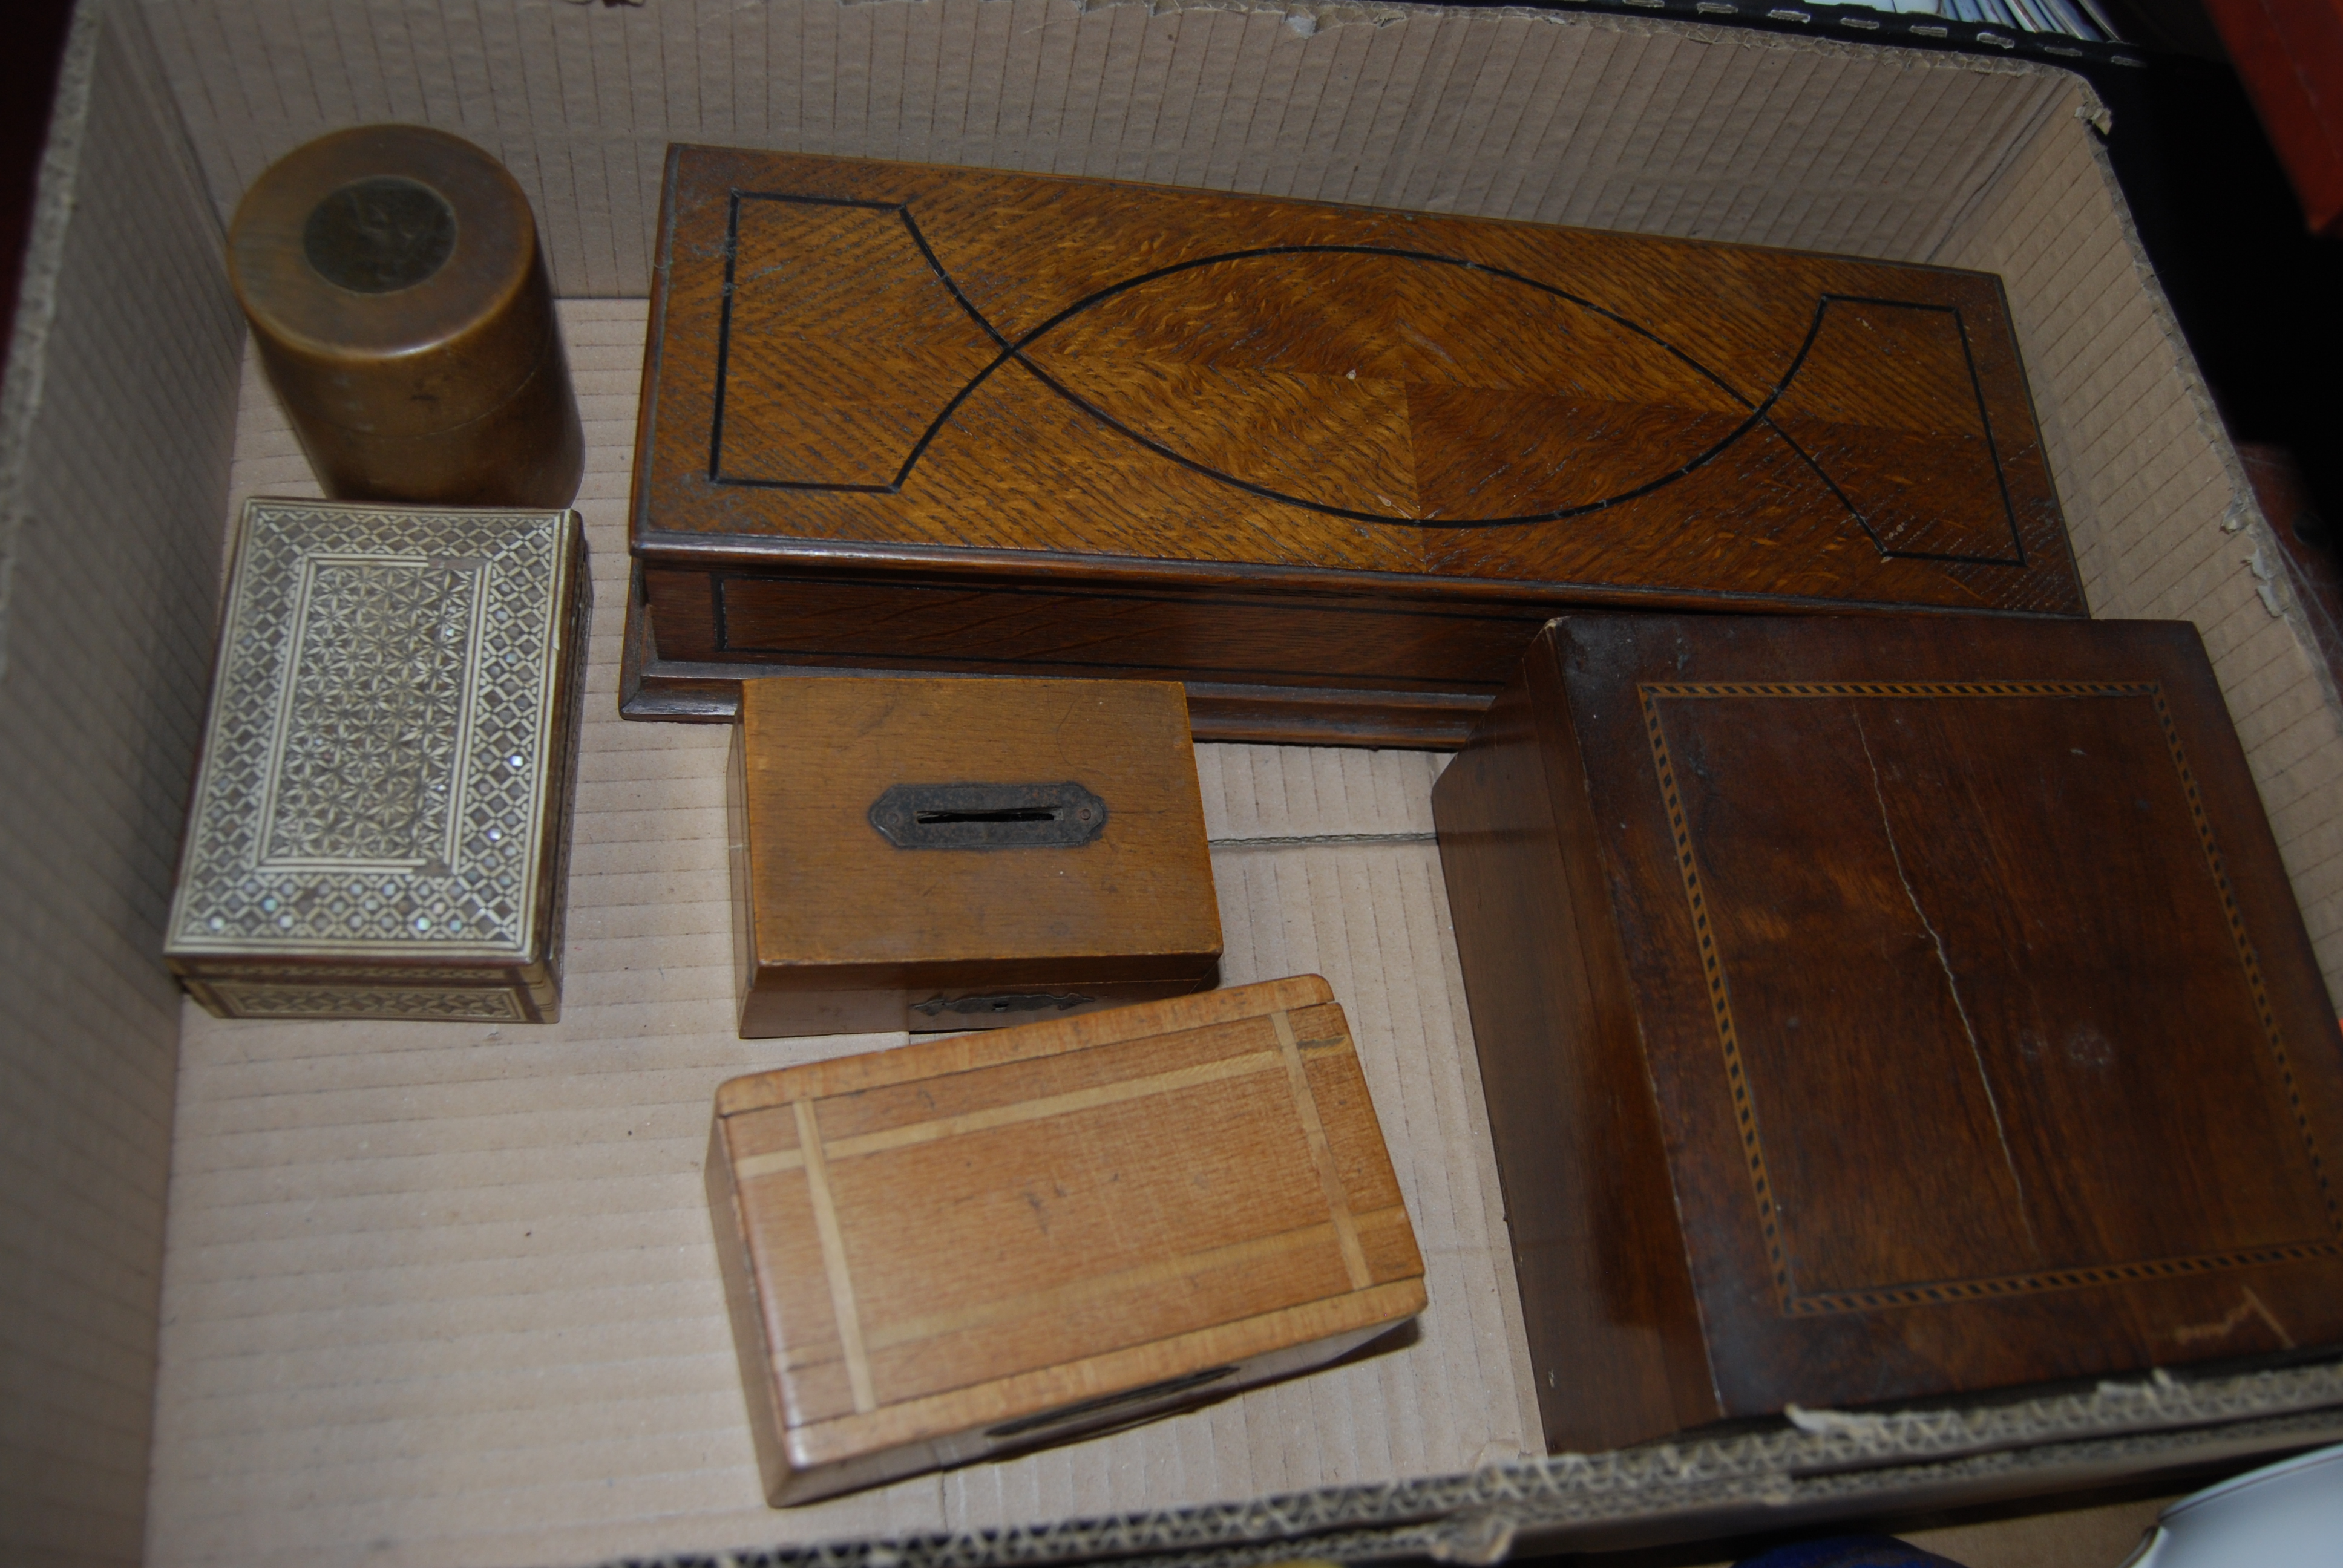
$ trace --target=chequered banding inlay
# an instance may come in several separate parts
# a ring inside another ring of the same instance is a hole
[[[232,1016],[253,1018],[308,1018],[518,1020],[525,1016],[515,995],[509,990],[377,987],[372,989],[307,986],[275,986],[241,982],[214,983],[213,991]]]
[[[2067,1269],[2046,1270],[1997,1277],[1916,1283],[1859,1291],[1811,1292],[1792,1298],[1789,1309],[1798,1315],[1926,1305],[2179,1277],[2235,1268],[2298,1261],[2338,1255],[2343,1249],[2323,1242],[2300,1242],[2222,1252]]]
[[[2262,1029],[2334,1229],[2343,1235],[2343,1211],[2328,1173],[2264,980],[2257,950],[2252,943],[2196,781],[2189,769],[2177,723],[2159,688],[2152,692],[2154,707],[2219,896],[2228,927],[2244,970]]]
[[[1716,950],[1694,849],[1661,717],[1661,699],[2056,699],[2145,698],[2152,702],[2223,906],[2268,1047],[2273,1055],[2335,1231],[2343,1235],[2343,1215],[2323,1162],[2245,924],[2177,728],[2158,681],[1977,680],[1946,682],[1640,682],[1638,690],[1679,872],[1684,885],[1767,1257],[1785,1316],[1820,1315],[2084,1288],[2343,1254],[2335,1241],[2312,1241],[2103,1266],[2047,1270],[1992,1278],[1927,1282],[1855,1292],[1799,1292],[1792,1278],[1721,959]]]

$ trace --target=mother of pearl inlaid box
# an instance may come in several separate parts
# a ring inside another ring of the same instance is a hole
[[[558,1012],[561,917],[589,593],[581,523],[573,511],[454,510],[254,498],[241,515],[211,699],[165,946],[167,963],[199,1003],[220,1016],[551,1021]]]

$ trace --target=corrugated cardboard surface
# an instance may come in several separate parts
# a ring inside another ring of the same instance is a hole
[[[157,958],[186,781],[204,700],[241,326],[215,263],[218,236],[140,29],[109,26],[95,13],[79,19],[68,43],[0,411],[0,1559],[49,1563],[135,1559],[141,1539],[179,1000]]]
[[[2281,559],[2158,290],[2142,266],[2122,206],[2103,197],[2113,178],[2096,143],[2071,121],[2089,106],[2066,99],[2015,153],[2002,176],[1956,226],[1936,260],[1999,273],[2005,280],[2087,598],[2096,616],[2187,619],[2198,626],[2219,678],[2333,996],[2343,999],[2343,720],[2324,665],[2275,564]]]
[[[1201,761],[1209,831],[1221,839],[1373,835],[1332,846],[1229,842],[1215,851],[1231,984],[1306,970],[1325,974],[1346,1009],[1424,1254],[1433,1304],[1409,1345],[1102,1442],[776,1514],[759,1493],[699,1175],[714,1088],[734,1074],[901,1041],[902,1036],[754,1041],[735,1039],[721,777],[726,729],[620,722],[614,692],[625,578],[623,509],[645,311],[639,303],[571,302],[562,307],[591,451],[582,496],[598,592],[577,815],[564,1021],[551,1028],[226,1022],[186,1009],[171,1200],[149,1562],[526,1563],[687,1547],[971,1528],[1450,1472],[1519,1455],[1534,1420],[1483,1115],[1428,815],[1433,755],[1207,746]],[[247,373],[231,498],[316,491],[265,386]]]
[[[556,0],[143,0],[223,218],[267,162],[329,127],[376,119],[427,122],[474,139],[508,165],[541,216],[558,294],[644,296],[666,144],[681,140],[1085,175],[1919,258],[1926,256],[1994,170],[2002,148],[2073,80],[2041,67],[1610,17],[1371,4],[1075,5],[1064,0],[943,0],[841,5],[832,0],[658,0],[646,5],[573,5]]]

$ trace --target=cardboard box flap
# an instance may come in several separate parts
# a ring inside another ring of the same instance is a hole
[[[1862,45],[1600,15],[1376,4],[1242,9],[1003,0],[870,5],[801,0],[719,10],[683,5],[486,8],[434,0],[407,8],[146,7],[222,218],[266,164],[326,128],[381,119],[436,125],[474,140],[511,167],[541,218],[557,293],[573,297],[646,295],[665,145],[682,141],[1062,173],[1907,258],[1926,258],[1998,172],[2007,146],[2075,86],[2077,78],[2042,64]]]

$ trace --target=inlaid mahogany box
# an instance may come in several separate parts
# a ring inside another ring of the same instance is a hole
[[[1215,980],[1222,941],[1183,690],[1174,682],[881,678],[746,681],[729,779],[735,942],[742,1036],[963,1030],[1015,1023],[1192,991]]]
[[[166,960],[196,1001],[221,1017],[550,1021],[558,1015],[569,827],[590,595],[581,522],[573,511],[455,510],[256,498],[245,505],[230,572],[211,699],[165,944]]]
[[[1597,1450],[1787,1405],[1855,1405],[2343,1342],[2343,1218],[2332,1165],[2343,1143],[2343,1042],[2250,777],[2195,629],[2185,623],[1585,616],[1554,622],[1433,791],[1436,819],[1549,1446]]]
[[[1188,682],[1198,734],[1216,738],[1456,743],[1549,614],[1574,605],[1901,608],[2077,616],[2084,608],[1998,279],[1986,274],[1742,246],[979,170],[686,146],[669,151],[630,513],[638,570],[622,702],[637,717],[729,717],[739,677],[758,667],[1151,677]]]
[[[739,1078],[719,1090],[707,1181],[753,1429],[769,1499],[788,1504],[1131,1422],[1332,1359],[1423,1308],[1423,1264],[1341,1008],[1322,978],[1304,976]]]

